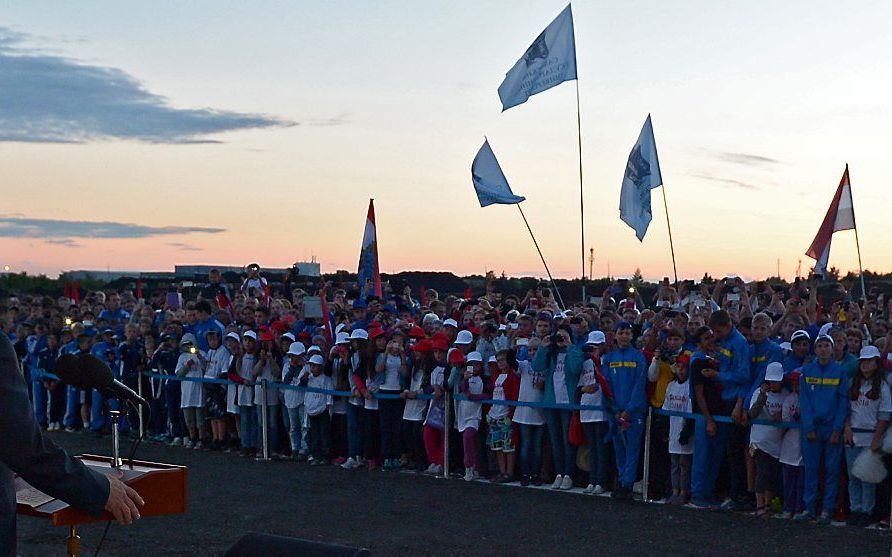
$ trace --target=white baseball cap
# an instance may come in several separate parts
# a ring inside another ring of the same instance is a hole
[[[341,332],[346,326],[346,324],[344,323],[339,323],[335,328],[335,334],[337,334]]]
[[[586,344],[606,344],[606,337],[604,333],[600,330],[596,330],[589,333]]]
[[[308,359],[309,363],[312,364],[324,365],[325,361],[323,357],[319,354],[315,354]]]
[[[496,356],[492,355],[494,356],[490,356],[489,360],[488,358],[488,363],[497,363],[497,359]]]
[[[477,351],[473,351],[468,354],[466,358],[466,362],[468,363],[475,362],[481,362],[482,364],[483,360],[482,355],[478,352]]]
[[[784,372],[783,365],[779,362],[770,362],[766,368],[765,381],[782,381],[784,376]]]
[[[801,339],[811,341],[811,339],[807,331],[801,329],[796,331],[795,331],[791,337],[791,344]]]
[[[453,343],[460,345],[465,345],[473,343],[473,334],[467,330],[463,330],[458,332],[456,339]]]
[[[292,342],[290,345],[287,353],[290,355],[300,356],[306,353],[306,350],[302,342]]]
[[[257,337],[256,333],[252,330],[249,330],[242,334],[244,338],[250,338],[256,341]]]
[[[364,340],[368,340],[368,334],[366,330],[362,329],[356,329],[351,333],[350,338],[351,340],[356,339]]]
[[[458,324],[455,319],[450,318],[443,321],[443,326],[451,326],[457,328],[458,328]]]
[[[860,352],[859,359],[860,360],[870,359],[875,358],[880,358],[881,354],[878,348],[872,345],[869,345],[862,348]]]
[[[226,336],[225,338],[235,339],[234,340],[240,343],[241,342],[241,338],[238,334],[238,333],[233,332],[229,332]]]
[[[280,337],[282,338],[286,338],[293,342],[296,340],[294,335],[290,332],[286,332]]]
[[[350,335],[348,333],[344,332],[338,332],[336,337],[336,341],[335,344],[337,345],[348,344],[350,339]]]
[[[312,345],[307,349],[307,353],[315,352],[319,354],[322,354],[322,348],[316,345]]]

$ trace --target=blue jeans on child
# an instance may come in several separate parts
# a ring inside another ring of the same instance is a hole
[[[257,414],[253,405],[238,405],[239,413],[240,437],[242,449],[252,449],[256,448],[258,435],[257,434],[258,423]]]
[[[520,463],[521,474],[525,476],[540,475],[542,456],[542,447],[544,431],[544,426],[540,425],[519,424],[521,434]]]
[[[347,457],[362,457],[362,439],[360,429],[360,417],[363,407],[348,403],[346,405],[347,435]]]
[[[851,472],[856,458],[865,450],[869,450],[869,447],[847,447],[845,449],[845,454],[849,476],[848,488],[851,512],[857,512],[869,514],[872,512],[875,504],[876,484],[872,484],[864,482],[856,478]]]
[[[290,442],[293,454],[301,453],[306,454],[309,450],[307,438],[308,428],[303,403],[295,408],[287,408],[287,414],[288,421]]]
[[[575,467],[575,448],[569,441],[569,428],[571,417],[571,411],[563,410],[549,409],[545,411],[555,473],[561,475],[571,475]]]
[[[607,489],[607,478],[608,456],[607,443],[604,438],[608,429],[608,424],[605,420],[598,422],[583,422],[582,425],[584,429],[586,438],[589,443],[589,476],[591,485],[599,485]]]

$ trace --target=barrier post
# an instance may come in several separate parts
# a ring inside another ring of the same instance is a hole
[[[141,439],[145,437],[144,413],[144,409],[142,404],[138,404],[139,435]],[[137,393],[140,398],[144,398],[143,393],[143,378],[144,376],[141,371],[138,375]]]
[[[452,415],[452,397],[451,390],[447,388],[445,392],[444,436],[444,454],[443,477],[447,479],[449,478],[450,457],[450,439]]]
[[[643,501],[648,503],[649,489],[650,456],[651,451],[650,448],[652,418],[652,413],[653,407],[648,404],[648,409],[645,427],[644,456],[643,481]]]
[[[268,405],[267,401],[268,383],[268,379],[261,379],[261,419],[262,449],[262,457],[256,460],[269,460],[268,429]]]

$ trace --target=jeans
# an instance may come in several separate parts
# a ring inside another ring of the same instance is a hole
[[[604,438],[608,430],[608,425],[606,421],[598,422],[583,422],[582,425],[584,429],[586,437],[589,443],[589,483],[606,487],[608,462],[608,452],[607,443]]]
[[[293,454],[302,453],[306,454],[309,450],[308,441],[308,428],[304,410],[305,406],[302,404],[295,408],[286,408],[286,413],[288,421],[290,442]]]
[[[362,417],[360,422],[362,435],[364,456],[368,459],[376,459],[380,457],[380,439],[379,416],[379,410],[369,409],[362,408]]]
[[[362,455],[362,439],[360,431],[360,417],[362,410],[361,406],[354,405],[347,402],[346,407],[347,433],[347,456],[353,458],[358,457]]]
[[[246,406],[239,405],[240,435],[242,449],[252,449],[256,448],[258,436],[257,434],[258,424],[257,414],[253,406],[254,405]]]
[[[172,437],[177,438],[181,438],[185,436],[185,430],[182,415],[180,411],[181,395],[181,386],[179,381],[169,380],[163,387],[163,394],[167,410],[167,417],[169,425],[169,432]],[[95,416],[95,397],[93,410]]]
[[[314,459],[326,460],[329,456],[331,444],[331,433],[330,429],[331,425],[329,411],[325,410],[316,416],[308,416],[309,426],[310,448],[311,453]]]
[[[795,514],[802,512],[805,507],[803,499],[805,470],[803,466],[796,466],[785,464],[783,466],[783,511]]]
[[[383,399],[379,401],[379,408],[381,443],[381,452],[383,457],[387,459],[399,459],[402,452],[401,435],[402,417],[404,405],[404,401],[400,399]],[[378,394],[398,394],[398,391],[386,391],[382,389]]]
[[[872,484],[864,482],[856,478],[851,472],[856,458],[865,450],[869,450],[869,447],[847,447],[845,449],[845,454],[847,465],[849,472],[849,482],[848,486],[850,506],[851,512],[857,512],[869,514],[872,512],[875,504],[876,488],[876,484]]]
[[[275,404],[273,405],[267,405],[267,439],[270,452],[275,452],[278,447],[278,433],[279,411],[280,405]],[[262,429],[262,405],[255,405],[257,417],[257,448],[261,450],[263,446]]]
[[[571,415],[570,411],[563,410],[547,409],[545,413],[554,464],[555,473],[559,475],[571,475],[575,466],[575,447],[570,443],[568,438]]]
[[[542,446],[545,427],[541,425],[519,424],[521,435],[520,462],[520,466],[522,475],[529,476],[540,474],[542,458]]]
[[[842,452],[842,436],[837,444],[833,445],[828,442],[832,432],[828,427],[816,428],[816,438],[813,442],[807,439],[806,432],[802,432],[801,444],[803,457],[805,464],[805,484],[804,499],[806,508],[810,513],[815,514],[817,507],[817,498],[820,476],[819,477],[822,461],[825,473],[824,478],[824,494],[822,512],[832,514],[835,508],[837,498]]]

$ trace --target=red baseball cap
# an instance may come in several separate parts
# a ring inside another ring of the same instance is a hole
[[[461,351],[456,349],[452,351],[449,355],[448,360],[449,364],[457,366],[464,364],[465,360],[465,356]]]

